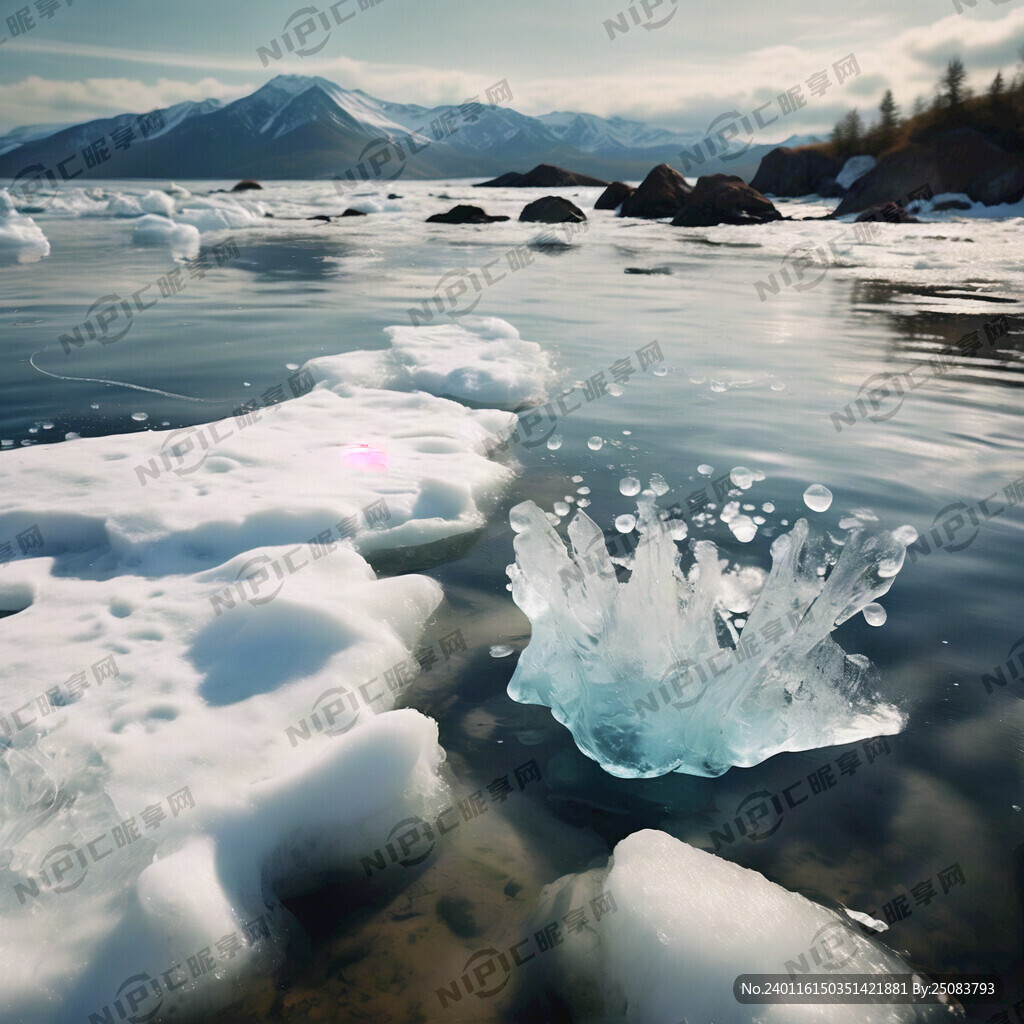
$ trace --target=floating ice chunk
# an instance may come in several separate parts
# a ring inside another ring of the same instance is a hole
[[[709,477],[714,473],[714,469],[711,465],[707,464],[702,464],[698,466],[698,473],[702,476]]]
[[[626,496],[635,496],[641,492],[641,483],[636,477],[626,477],[621,480],[619,486],[620,493]]]
[[[23,263],[37,262],[50,254],[50,245],[45,235],[32,218],[18,213],[7,189],[0,189],[0,264]]]
[[[730,475],[731,482],[742,490],[746,490],[750,488],[754,481],[754,473],[745,467],[736,467],[731,470]]]
[[[188,224],[179,224],[169,218],[148,213],[137,221],[132,236],[133,243],[140,246],[168,246],[176,258],[193,258],[198,254],[200,245],[200,233],[196,228]]]
[[[178,221],[193,226],[203,233],[232,229],[237,229],[255,226],[263,220],[266,207],[258,201],[247,200],[244,204],[236,198],[193,196],[178,202],[175,217]]]
[[[307,364],[316,378],[333,386],[338,383],[357,384],[394,390],[421,390],[438,396],[467,400],[494,408],[513,409],[545,399],[553,375],[549,357],[538,344],[523,340],[514,326],[499,318],[465,317],[457,324],[422,326],[392,326],[384,329],[391,342],[390,350],[362,351],[316,359]]]
[[[728,524],[731,531],[736,538],[743,543],[748,543],[753,540],[757,533],[757,525],[749,516],[740,514],[734,517]]]
[[[939,1005],[858,1004],[741,1004],[734,995],[734,982],[743,974],[775,975],[796,980],[835,982],[840,975],[865,974],[879,976],[916,973],[909,965],[838,912],[817,904],[766,879],[763,875],[697,849],[661,832],[645,829],[619,842],[607,867],[562,877],[544,889],[530,931],[564,915],[570,906],[599,907],[602,915],[591,914],[589,927],[566,937],[545,955],[547,982],[567,1002],[572,1019],[620,1020],[629,1024],[870,1024],[925,1024],[963,1019],[962,1013]]]
[[[826,487],[822,485],[816,484],[808,487],[803,496],[804,502],[812,511],[821,512],[825,511],[831,506],[833,498],[832,492]]]
[[[170,218],[174,212],[174,202],[170,195],[163,192],[153,191],[148,191],[140,196],[118,194],[108,202],[105,213],[117,217],[140,217],[146,214],[155,214]]]
[[[845,912],[849,917],[863,926],[878,933],[884,932],[889,929],[889,925],[878,919],[873,918],[869,914],[853,910],[848,908],[844,908]]]
[[[878,567],[901,565],[906,546],[891,533],[851,535],[826,580],[816,569],[833,557],[803,519],[772,543],[773,568],[748,617],[742,658],[718,637],[718,612],[730,600],[717,547],[707,540],[694,544],[695,566],[684,572],[673,538],[653,504],[641,499],[637,526],[640,537],[628,580],[619,583],[600,528],[579,510],[568,526],[569,552],[535,503],[525,502],[512,509],[516,563],[508,568],[514,600],[531,620],[532,636],[508,688],[516,701],[550,706],[556,719],[570,729],[579,748],[614,776],[651,778],[674,770],[702,776],[719,776],[731,766],[752,766],[779,752],[811,749],[897,733],[905,723],[901,713],[876,695],[877,673],[866,659],[847,656],[830,637],[831,630],[889,590],[892,582]],[[760,633],[777,619],[791,623],[783,636],[767,642]]]
[[[654,474],[650,479],[650,488],[656,496],[662,496],[670,490],[670,486],[661,474]]]

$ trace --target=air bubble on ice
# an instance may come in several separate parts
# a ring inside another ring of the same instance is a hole
[[[730,529],[736,538],[743,543],[748,543],[753,540],[757,533],[757,527],[751,519],[745,515],[738,515],[728,524]]]
[[[563,436],[555,434],[546,441],[546,446],[548,449],[553,451],[561,448],[563,443]]]
[[[714,474],[714,469],[711,465],[705,464],[698,465],[698,472],[701,476],[710,477]]]
[[[743,490],[749,489],[752,485],[754,478],[753,472],[745,467],[734,467],[730,473],[730,479],[733,484]]]
[[[604,446],[604,440],[598,436],[593,436],[587,440],[588,448],[594,451],[598,451]]]
[[[866,622],[873,627],[882,626],[886,621],[887,617],[887,613],[884,607],[877,603],[873,603],[866,606],[863,610],[863,615]]]
[[[808,508],[816,512],[824,512],[831,506],[833,498],[832,492],[824,486],[819,484],[809,486],[803,496],[804,501]]]
[[[607,388],[607,393],[613,397],[620,397],[624,393],[624,389],[620,386],[616,384],[609,384]]]
[[[653,370],[653,374],[658,377],[662,377],[668,374],[668,369],[661,365],[657,365]]]
[[[640,493],[641,488],[641,484],[640,480],[634,477],[626,477],[621,480],[619,486],[620,493],[628,497],[634,496]]]
[[[489,652],[491,657],[497,659],[504,658],[514,653],[514,648],[507,645],[492,645]]]
[[[650,479],[650,488],[656,495],[661,496],[668,492],[670,488],[664,477],[660,474],[653,474]]]
[[[131,414],[131,419],[138,422],[143,422],[147,421],[149,417],[147,413],[143,412],[136,412]]]

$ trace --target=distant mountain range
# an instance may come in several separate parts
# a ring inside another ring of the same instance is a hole
[[[72,126],[46,125],[20,128],[0,138],[0,180],[45,174],[51,181],[114,178],[209,179],[254,178],[258,179],[391,178],[400,173],[409,178],[491,177],[509,170],[523,171],[544,162],[603,179],[639,180],[655,165],[665,161],[678,167],[682,148],[694,149],[705,137],[705,132],[680,133],[630,120],[561,111],[533,118],[501,105],[427,107],[379,100],[359,90],[346,90],[321,77],[280,75],[246,97],[223,106],[218,100],[182,103],[148,115],[126,114]],[[779,145],[801,145],[815,140],[814,136],[794,136],[783,141],[751,145],[741,158],[725,162],[707,158],[699,173],[725,171],[750,179],[764,154]]]

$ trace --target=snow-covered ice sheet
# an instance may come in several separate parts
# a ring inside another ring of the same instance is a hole
[[[381,351],[361,351],[317,359],[308,364],[315,377],[331,386],[348,383],[405,391],[415,389],[495,408],[512,409],[544,399],[553,377],[549,356],[538,344],[523,340],[516,328],[502,319],[490,317],[465,317],[458,323],[430,326],[392,326],[384,329],[392,347]]]
[[[712,541],[694,543],[695,565],[685,571],[671,531],[648,491],[638,499],[640,537],[627,581],[620,582],[600,528],[581,510],[569,524],[570,552],[538,506],[528,501],[511,509],[516,563],[508,568],[514,600],[531,621],[533,633],[507,689],[515,701],[549,706],[557,720],[570,729],[579,748],[613,776],[646,778],[675,771],[704,776],[718,776],[734,765],[749,767],[781,752],[813,749],[901,731],[904,714],[877,695],[878,673],[863,655],[848,656],[831,638],[830,631],[888,591],[916,535],[910,526],[872,536],[853,529],[837,557],[803,519],[772,543],[773,568],[766,581],[756,567],[730,572]],[[730,644],[721,612],[750,610],[741,638],[731,626]],[[744,607],[737,606],[737,589],[749,591]]]
[[[409,660],[442,596],[438,583],[419,575],[379,580],[352,547],[341,545],[315,559],[308,547],[244,551],[224,565],[195,575],[93,579],[55,575],[50,559],[38,558],[9,566],[0,582],[0,607],[25,609],[3,621],[0,631],[0,911],[4,920],[0,959],[14,967],[0,999],[0,1018],[73,1023],[113,1003],[125,978],[145,972],[152,977],[211,946],[216,977],[190,981],[180,992],[163,991],[164,1009],[191,1013],[234,997],[230,978],[250,969],[278,965],[296,928],[278,901],[321,885],[326,873],[352,867],[394,823],[419,812],[442,791],[434,771],[442,757],[434,724],[414,711],[391,711],[403,688],[389,669]],[[281,584],[228,608],[212,600],[258,564],[284,564],[290,553],[295,569]],[[270,935],[230,957],[218,952],[216,942],[263,915],[272,923]]]
[[[7,452],[0,467],[0,537],[12,537],[38,525],[41,542],[29,554],[71,557],[78,567],[66,569],[87,576],[115,572],[126,566],[150,575],[212,567],[256,546],[304,543],[350,517],[355,548],[364,553],[450,541],[485,526],[485,510],[512,477],[512,470],[487,458],[495,436],[515,424],[512,413],[473,409],[422,393],[400,393],[338,384],[261,411],[257,423],[233,419],[181,429],[92,438]],[[368,447],[379,454],[373,461],[361,457]]]
[[[533,924],[539,926],[566,914],[569,907],[589,907],[594,899],[604,909],[599,918],[545,954],[549,983],[576,1012],[604,1010],[603,1020],[619,1020],[633,1024],[838,1024],[900,1024],[962,1020],[962,1015],[944,1006],[740,1004],[734,996],[734,981],[743,974],[771,975],[810,981],[838,981],[845,974],[913,974],[912,968],[844,916],[774,884],[761,874],[698,850],[659,831],[645,830],[629,836],[616,846],[608,866],[557,880],[544,890]]]

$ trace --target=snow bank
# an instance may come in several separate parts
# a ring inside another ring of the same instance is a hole
[[[853,183],[873,169],[876,164],[876,160],[873,156],[861,155],[849,158],[836,178],[836,182],[845,189],[849,189]]]
[[[140,217],[146,214],[157,214],[170,218],[174,212],[174,202],[170,195],[163,192],[150,190],[140,196],[118,194],[108,203],[106,212],[117,217]]]
[[[538,927],[607,893],[614,900],[614,909],[607,903],[599,921],[589,913],[590,926],[545,954],[550,982],[580,1015],[602,1000],[607,1019],[622,1019],[632,1024],[870,1024],[952,1021],[963,1018],[942,1006],[878,1005],[744,1005],[734,998],[733,984],[740,974],[767,974],[836,981],[836,974],[912,974],[911,968],[841,915],[767,880],[760,874],[698,850],[661,832],[645,829],[618,843],[608,867],[560,879],[545,889],[533,924]]]
[[[466,317],[458,323],[429,326],[394,326],[384,329],[392,348],[381,351],[361,351],[318,359],[307,364],[316,378],[332,386],[345,382],[404,391],[419,390],[443,397],[450,397],[500,409],[512,409],[544,399],[553,376],[549,357],[538,344],[522,340],[517,330],[503,319],[487,317]]]
[[[32,218],[18,213],[7,189],[0,189],[0,264],[37,262],[50,254],[50,245],[45,235]]]
[[[916,534],[910,527],[869,537],[859,530],[850,531],[838,555],[801,520],[772,544],[773,570],[760,588],[758,571],[728,572],[712,541],[694,544],[695,566],[684,572],[675,542],[648,490],[638,501],[640,537],[627,582],[619,582],[600,528],[581,510],[569,524],[570,553],[544,513],[531,501],[511,509],[516,563],[508,567],[514,600],[531,620],[532,634],[507,690],[515,701],[551,707],[554,717],[569,728],[579,748],[612,775],[632,778],[657,776],[672,771],[715,777],[734,765],[749,767],[783,751],[806,750],[900,732],[905,717],[877,695],[878,673],[863,655],[848,656],[830,637],[831,630],[888,591]],[[741,610],[737,596],[750,611],[740,639],[730,625],[734,647],[719,639],[723,609]]]

